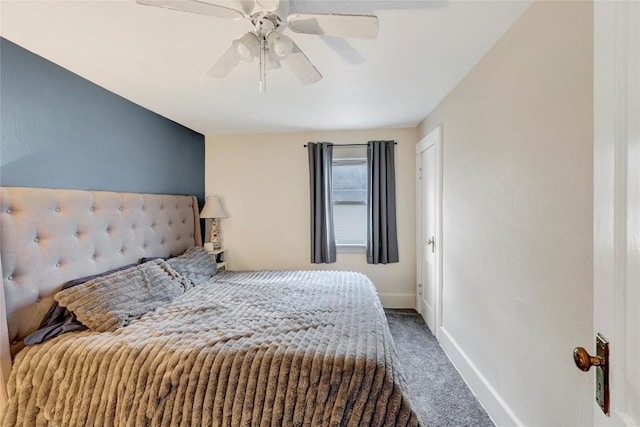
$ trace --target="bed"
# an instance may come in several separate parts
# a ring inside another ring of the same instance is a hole
[[[2,425],[83,426],[87,425],[178,426],[212,425],[231,426],[364,426],[369,425],[418,426],[382,307],[372,283],[362,274],[350,272],[295,271],[220,272],[191,287],[181,274],[171,276],[186,288],[165,303],[128,322],[126,326],[67,333],[38,345],[24,346],[24,339],[37,328],[60,288],[66,281],[138,262],[142,258],[163,257],[127,271],[170,269],[171,265],[201,244],[197,204],[195,197],[6,187],[0,189],[0,259],[3,279],[0,324],[0,396],[3,413],[0,419]]]

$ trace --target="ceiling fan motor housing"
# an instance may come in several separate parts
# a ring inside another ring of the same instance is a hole
[[[255,28],[257,33],[264,37],[270,32],[280,27],[282,20],[277,14],[270,12],[261,11],[261,12],[256,13],[251,16],[251,21]]]

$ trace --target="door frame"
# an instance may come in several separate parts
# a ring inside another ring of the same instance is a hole
[[[421,314],[419,295],[422,272],[421,252],[422,248],[421,242],[422,234],[422,191],[420,170],[421,164],[420,153],[433,145],[435,146],[435,166],[436,170],[435,177],[436,181],[435,220],[435,292],[434,305],[435,325],[433,333],[438,341],[440,337],[440,329],[442,325],[442,305],[443,283],[442,279],[443,241],[443,219],[442,215],[443,209],[443,151],[442,147],[443,141],[443,134],[442,125],[438,125],[416,144],[416,225],[417,229],[416,250],[416,309]]]
[[[640,241],[640,213],[636,210],[640,205],[640,116],[640,45],[639,40],[640,26],[635,18],[640,18],[640,4],[632,2],[594,2],[594,289],[594,334],[600,332],[610,341],[610,418],[604,415],[598,406],[594,403],[594,426],[635,426],[638,420],[637,403],[633,401],[632,387],[640,387],[640,377],[634,377],[640,352],[640,337],[632,332],[640,323],[637,307],[640,302]]]

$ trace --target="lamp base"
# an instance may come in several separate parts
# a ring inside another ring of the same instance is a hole
[[[216,218],[214,218],[211,223],[210,234],[210,241],[213,245],[214,250],[220,249],[221,247],[219,232],[218,227],[218,223]]]

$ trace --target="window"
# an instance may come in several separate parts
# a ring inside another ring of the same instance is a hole
[[[348,247],[355,247],[366,246],[367,236],[367,157],[334,158],[332,164],[333,204],[335,237],[337,246]]]

